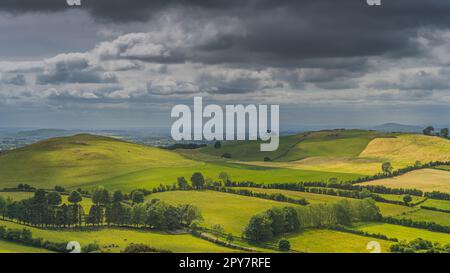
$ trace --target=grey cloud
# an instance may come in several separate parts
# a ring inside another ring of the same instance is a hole
[[[0,77],[0,84],[7,84],[19,86],[23,86],[26,85],[26,80],[24,75],[22,74],[18,74],[14,75],[3,75],[3,77]]]
[[[408,74],[404,73],[400,75],[398,79],[387,81],[383,80],[377,81],[368,85],[369,88],[372,88],[386,90],[390,89],[411,90],[450,90],[450,69],[441,69],[436,73],[429,72],[422,70],[416,73],[412,73]]]

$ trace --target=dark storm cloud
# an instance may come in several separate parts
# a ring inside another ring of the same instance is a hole
[[[97,20],[117,23],[149,20],[153,16],[170,9],[181,10],[188,21],[197,18],[214,18],[226,16],[238,19],[243,33],[225,33],[196,46],[190,54],[179,54],[170,58],[147,57],[147,61],[160,62],[181,62],[189,55],[189,61],[197,61],[207,63],[247,63],[278,66],[312,66],[317,65],[312,60],[355,57],[363,57],[379,55],[406,56],[420,54],[419,49],[412,39],[419,28],[428,27],[448,28],[450,24],[450,0],[406,0],[384,1],[382,7],[369,7],[364,0],[348,0],[344,1],[328,0],[290,0],[261,0],[239,1],[161,0],[157,1],[139,0],[130,1],[114,0],[83,0],[81,9],[88,12]],[[50,12],[63,11],[69,8],[63,0],[45,0],[41,1],[25,0],[4,0],[0,5],[0,11],[20,13],[25,12]]]
[[[45,74],[41,74],[37,75],[36,82],[38,84],[44,85],[47,84],[52,84],[75,83],[117,83],[117,77],[113,74],[108,74],[110,73],[103,74],[92,71],[56,71],[54,72]]]

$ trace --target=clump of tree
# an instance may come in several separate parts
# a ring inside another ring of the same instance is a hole
[[[404,195],[403,198],[403,200],[406,205],[409,204],[412,200],[412,199],[411,195]]]
[[[391,245],[390,250],[395,253],[450,253],[450,244],[442,246],[438,243],[433,243],[430,241],[419,238],[416,239],[409,242],[405,242],[405,241]]]
[[[447,128],[441,128],[438,133],[433,133],[435,130],[436,129],[432,126],[427,126],[427,127],[423,129],[423,134],[429,136],[433,136],[433,135],[444,138],[449,138],[449,129]]]
[[[19,201],[7,200],[0,200],[0,212],[3,218],[7,217],[8,218],[17,220],[20,223],[25,223],[33,226],[46,227],[62,227],[79,226],[81,225],[84,212],[82,206],[78,203],[82,200],[81,196],[76,200],[69,198],[70,204],[62,204],[62,198],[59,192],[48,192],[40,189],[35,191],[34,196],[31,198]]]
[[[347,226],[356,221],[377,221],[381,219],[381,212],[372,199],[364,199],[362,200],[344,200],[331,204],[314,204],[306,207],[302,207],[295,209],[291,207],[279,208],[273,208],[263,213],[253,216],[250,220],[244,232],[244,237],[251,241],[258,242],[268,241],[283,234],[297,231],[301,229],[312,228],[328,228],[340,226]]]
[[[427,126],[427,127],[423,129],[423,134],[429,136],[433,135],[434,127],[432,126]]]
[[[285,239],[281,240],[280,240],[278,244],[278,247],[280,251],[284,251],[285,252],[290,251],[291,247],[291,245],[289,241]]]
[[[286,233],[298,231],[300,226],[299,219],[297,212],[294,208],[290,207],[279,208],[273,207],[275,208],[270,209],[263,213],[255,215],[250,219],[249,223],[245,229],[244,233],[244,237],[252,241],[261,242],[271,240],[275,236],[277,236]]]
[[[199,190],[204,188],[205,184],[205,179],[201,173],[200,172],[196,172],[191,176],[191,180],[192,186],[193,188]]]

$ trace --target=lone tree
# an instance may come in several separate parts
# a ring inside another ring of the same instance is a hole
[[[403,196],[403,200],[405,203],[406,204],[407,204],[412,201],[412,199],[411,195],[408,194],[408,195]]]
[[[433,130],[434,132],[434,128],[433,126],[430,126],[426,127],[424,130],[423,128],[423,133],[424,135],[428,135],[428,136],[432,135]]]
[[[291,247],[290,242],[287,240],[284,239],[279,241],[279,250],[282,251],[289,251]]]
[[[192,175],[191,179],[192,185],[195,189],[201,189],[203,188],[205,184],[205,180],[203,176],[200,172],[196,172]]]
[[[386,173],[391,174],[393,169],[391,164],[390,162],[386,162],[382,164],[382,169],[383,173]]]

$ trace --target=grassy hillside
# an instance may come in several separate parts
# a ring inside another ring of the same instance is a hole
[[[385,135],[374,131],[352,130],[325,130],[327,131],[311,132],[280,137],[280,145],[277,151],[269,152],[260,152],[260,142],[250,141],[231,141],[223,142],[222,147],[217,149],[212,146],[199,149],[199,153],[220,157],[225,153],[230,153],[233,159],[243,161],[263,161],[266,156],[276,162],[281,162],[294,161],[310,157],[323,156],[332,156],[345,157],[358,156],[373,138]]]
[[[382,134],[369,131],[345,130],[347,131],[335,131],[338,136],[333,137],[331,133],[327,131],[323,132],[315,132],[310,135],[300,142],[285,155],[277,160],[269,162],[257,161],[245,162],[251,165],[302,170],[309,170],[329,172],[339,172],[366,175],[372,175],[381,172],[381,163],[390,161],[394,168],[396,169],[414,165],[416,161],[420,161],[424,163],[432,161],[450,161],[450,141],[442,138],[426,136],[414,134]]]
[[[422,162],[439,161],[450,161],[450,140],[444,139],[439,137],[419,135],[409,134],[405,134],[392,138],[379,138],[372,140],[360,155],[362,157],[376,158],[393,163],[394,168],[399,168],[414,164],[418,160]]]
[[[194,166],[195,162],[186,159],[179,155],[160,149],[132,144],[111,138],[88,135],[77,135],[69,137],[55,138],[9,152],[0,155],[0,185],[5,187],[15,186],[19,183],[27,183],[47,188],[51,188],[56,185],[62,185],[66,187],[73,187],[90,183],[122,174],[154,167]]]
[[[163,184],[170,185],[176,182],[177,177],[184,176],[188,178],[196,171],[201,171],[207,177],[216,179],[219,173],[223,171],[227,172],[237,181],[253,181],[263,183],[286,181],[313,180],[326,180],[332,177],[336,177],[342,180],[352,179],[359,176],[355,174],[332,172],[328,172],[252,166],[248,166],[221,161],[211,162],[189,159],[182,155],[171,151],[126,142],[112,138],[82,134],[69,137],[56,138],[41,142],[16,150],[0,154],[0,188],[7,187],[14,187],[21,183],[26,183],[39,188],[53,188],[56,184],[69,188],[93,188],[101,185],[111,189],[121,189],[127,191],[139,188],[152,188]]]
[[[385,179],[378,180],[362,183],[362,185],[382,185],[387,187],[396,188],[414,188],[429,192],[434,191],[450,192],[450,172],[448,171],[432,169],[422,169],[420,170],[416,170],[396,177]]]

